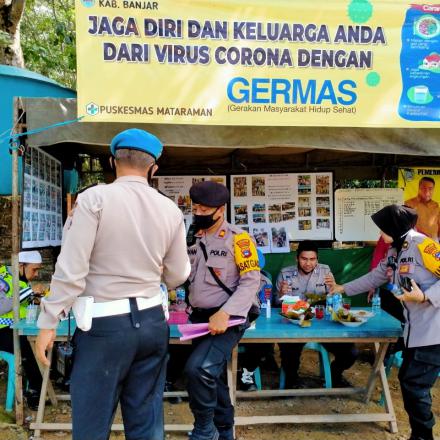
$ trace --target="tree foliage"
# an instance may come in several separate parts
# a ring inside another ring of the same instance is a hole
[[[39,73],[71,88],[76,88],[76,58],[75,35],[74,0],[27,0],[21,26],[21,39],[26,68]]]

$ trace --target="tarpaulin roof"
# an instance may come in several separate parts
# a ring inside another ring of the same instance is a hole
[[[216,149],[249,149],[253,150],[270,147],[278,147],[271,152],[281,154],[285,148],[291,149],[291,153],[303,153],[315,149],[365,153],[375,153],[418,156],[438,156],[440,152],[440,130],[436,128],[423,129],[391,128],[291,127],[271,127],[192,125],[158,124],[92,123],[83,123],[79,122],[34,134],[28,138],[28,145],[42,147],[64,143],[81,144],[96,151],[108,152],[107,147],[112,137],[121,130],[131,127],[143,128],[155,134],[169,147],[173,147],[175,153],[184,156],[195,152],[185,151],[184,147],[196,148],[199,153],[214,154]],[[21,98],[26,115],[27,129],[32,130],[59,122],[76,119],[77,115],[76,99],[30,98]],[[210,149],[206,153],[200,149]]]

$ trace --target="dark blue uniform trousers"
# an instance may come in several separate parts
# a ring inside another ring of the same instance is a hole
[[[210,335],[200,338],[194,339],[193,344],[193,350],[189,358],[185,367],[185,374],[187,381],[187,387],[189,398],[189,404],[193,413],[208,413],[214,411],[214,423],[217,428],[224,430],[233,426],[234,422],[234,409],[231,403],[229,393],[226,370],[227,361],[231,359],[232,351],[243,335],[244,330],[240,326],[229,328],[225,333],[217,335]]]
[[[132,304],[132,314],[127,314],[93,319],[92,329],[86,333],[77,329],[73,338],[74,348],[74,357],[71,378],[71,394],[72,404],[73,440],[108,440],[118,400],[120,400],[126,440],[162,440],[164,436],[163,417],[163,394],[165,378],[169,331],[162,307],[158,306],[140,311],[134,310]]]
[[[435,419],[431,409],[432,404],[431,389],[438,377],[440,370],[440,344],[436,345],[404,349],[403,354],[403,362],[399,372],[399,377],[404,404],[405,409],[408,415],[412,431],[412,435],[411,439],[418,440],[433,440],[433,434],[432,429],[435,423]]]

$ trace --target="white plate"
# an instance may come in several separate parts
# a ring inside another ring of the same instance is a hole
[[[300,326],[301,320],[298,319],[288,318],[282,315],[281,315],[282,317],[293,324]]]
[[[367,319],[372,317],[376,315],[371,311],[363,310],[352,310],[351,313],[355,316],[362,319]]]
[[[362,321],[354,322],[338,321],[339,322],[345,326],[350,327],[357,327],[365,323],[367,321],[365,320],[360,320]]]

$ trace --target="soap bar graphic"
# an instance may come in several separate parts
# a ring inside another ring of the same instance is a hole
[[[407,11],[401,33],[402,45],[400,59],[402,82],[402,92],[399,105],[399,115],[406,120],[419,121],[440,121],[440,5],[418,4],[412,4]]]

